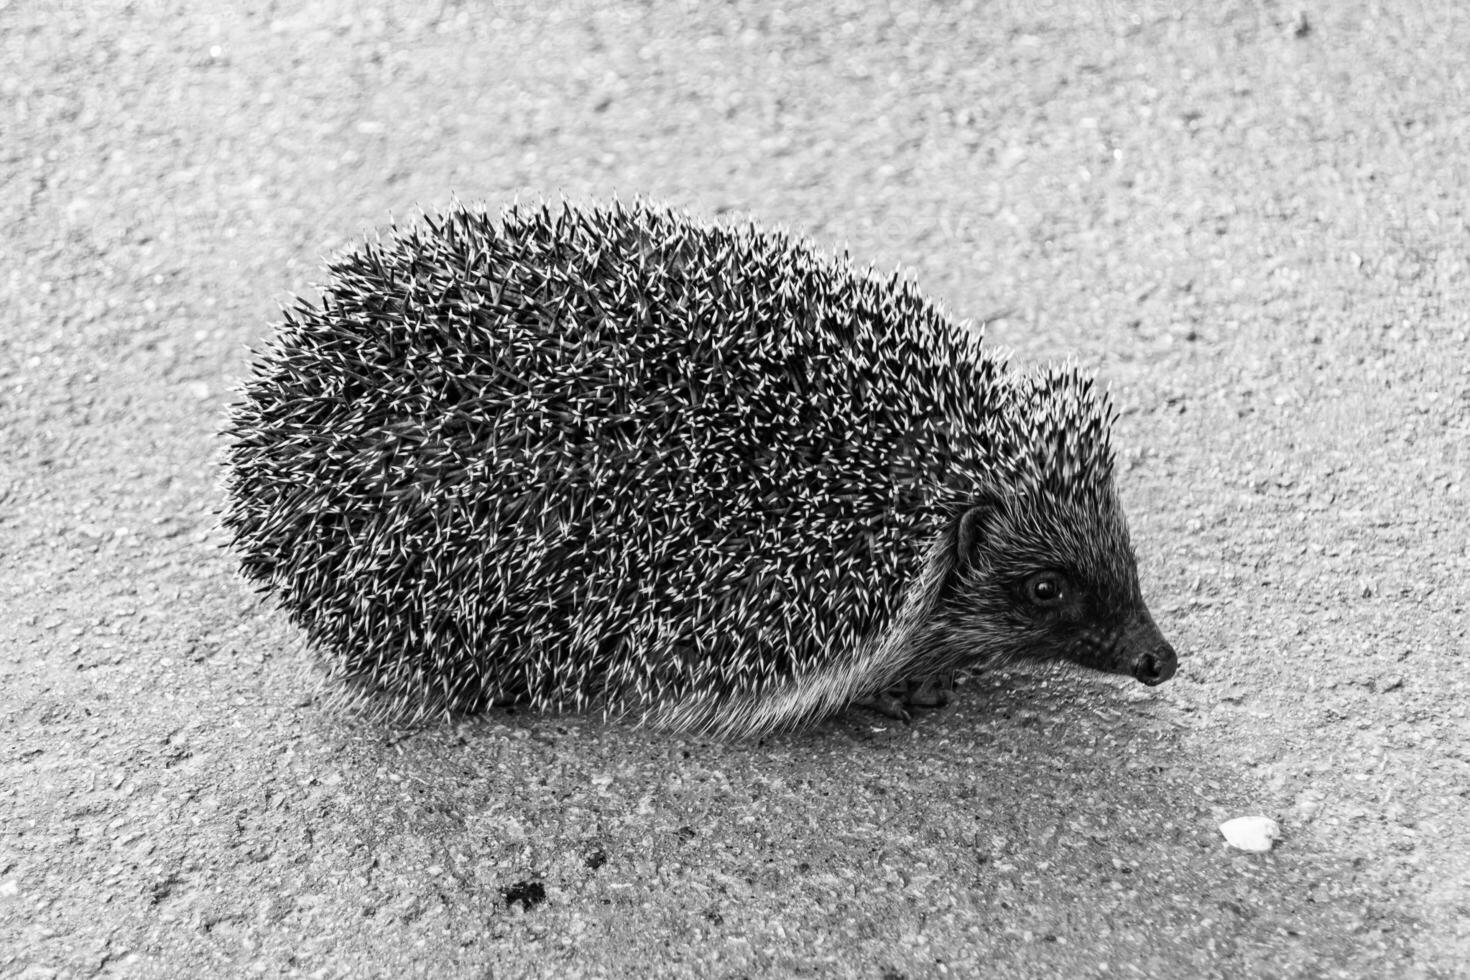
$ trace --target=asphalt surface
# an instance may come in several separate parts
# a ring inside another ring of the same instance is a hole
[[[0,819],[0,975],[544,976],[1449,977],[1470,975],[1470,683],[1466,631],[1470,352],[1470,11],[1450,2],[1177,5],[1098,2],[921,4],[324,2],[315,4],[0,3]],[[787,228],[885,269],[897,265],[1026,364],[1071,357],[1099,373],[1119,406],[1120,482],[1154,616],[1183,655],[1179,677],[1156,690],[1082,673],[1000,673],[974,678],[951,706],[907,727],[858,712],[803,733],[729,744],[567,718],[509,715],[400,733],[325,712],[301,637],[236,577],[217,528],[219,431],[230,393],[285,303],[310,292],[324,261],[385,224],[450,204],[619,195]],[[1284,836],[1265,856],[1229,850],[1216,824],[1257,812],[1280,820]]]

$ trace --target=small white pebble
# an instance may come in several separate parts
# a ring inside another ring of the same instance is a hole
[[[1264,816],[1246,816],[1230,819],[1219,825],[1219,829],[1229,845],[1237,849],[1254,852],[1268,852],[1281,832],[1276,821]]]

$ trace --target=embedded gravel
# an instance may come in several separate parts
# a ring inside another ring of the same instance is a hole
[[[1456,977],[1470,975],[1470,701],[1466,487],[1470,448],[1470,6],[1449,3],[1103,2],[821,4],[330,0],[302,4],[0,2],[0,724],[0,976],[172,976]],[[299,635],[236,577],[216,527],[218,431],[230,393],[285,302],[311,289],[324,260],[390,221],[448,204],[619,194],[786,227],[886,268],[896,264],[1026,364],[1074,356],[1113,388],[1122,486],[1154,614],[1184,656],[1178,678],[1156,690],[1082,673],[1000,673],[974,678],[952,705],[905,728],[858,712],[805,733],[727,744],[569,718],[510,715],[401,733],[324,713]],[[1280,821],[1284,838],[1265,856],[1229,850],[1215,827],[1225,818],[1260,813]]]

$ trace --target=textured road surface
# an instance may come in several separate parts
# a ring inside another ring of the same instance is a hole
[[[1100,977],[1456,977],[1470,960],[1470,700],[1466,491],[1470,444],[1470,11],[1455,3],[1204,4],[1076,2],[914,4],[358,2],[207,4],[0,1],[0,843],[0,974],[30,977],[110,975]],[[901,263],[961,317],[996,317],[989,336],[1027,363],[1074,356],[1113,388],[1123,490],[1155,615],[1185,656],[1178,679],[1154,691],[1081,673],[977,677],[950,708],[903,728],[857,713],[807,733],[733,745],[626,730],[579,718],[506,717],[398,734],[323,713],[298,635],[236,578],[215,530],[217,429],[235,383],[284,302],[309,289],[324,260],[387,222],[450,203],[619,194],[787,227],[886,268]],[[1215,825],[1251,812],[1280,819],[1285,837],[1268,856],[1229,851]]]

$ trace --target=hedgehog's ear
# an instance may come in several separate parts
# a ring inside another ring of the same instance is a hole
[[[960,515],[955,532],[955,556],[957,567],[969,568],[980,549],[994,517],[1001,507],[1001,500],[994,493],[987,491],[976,496],[969,507]]]

